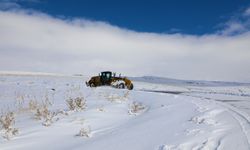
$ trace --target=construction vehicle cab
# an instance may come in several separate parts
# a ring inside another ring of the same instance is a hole
[[[108,71],[104,71],[106,72],[101,72],[100,74],[100,78],[102,85],[110,85],[111,82],[112,72]]]

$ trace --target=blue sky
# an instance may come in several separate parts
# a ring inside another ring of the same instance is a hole
[[[6,0],[14,2],[25,8],[29,8],[41,11],[51,15],[59,17],[78,17],[87,19],[107,22],[113,25],[141,32],[173,33],[180,33],[200,35],[204,34],[213,33],[222,28],[225,21],[229,20],[234,16],[236,16],[249,6],[250,0],[179,0]]]
[[[143,1],[106,1],[84,0],[80,1],[74,0],[63,1],[55,0],[48,1],[44,0],[0,0],[0,71],[13,71],[46,72],[68,74],[75,74],[94,75],[103,70],[109,70],[131,76],[140,76],[149,75],[167,77],[180,79],[234,81],[250,82],[250,10],[249,1],[244,0],[218,1]]]

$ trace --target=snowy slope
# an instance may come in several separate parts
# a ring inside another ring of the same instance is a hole
[[[125,150],[130,149],[135,150],[198,149],[221,149],[230,150],[240,149],[245,150],[249,149],[250,137],[249,123],[250,107],[249,103],[250,91],[250,86],[246,85],[208,86],[201,86],[186,84],[167,84],[153,78],[157,82],[149,82],[140,80],[134,81],[135,89],[132,91],[115,89],[109,87],[89,88],[85,86],[86,77],[47,75],[10,75],[2,74],[0,77],[0,98],[1,114],[4,115],[9,112],[15,112],[15,123],[11,126],[18,129],[19,133],[13,136],[8,140],[4,137],[6,131],[2,128],[0,134],[0,150],[53,149],[81,149],[98,150],[102,149],[109,150]],[[70,110],[67,104],[66,100],[78,98],[83,96],[86,101],[86,108],[82,110]],[[37,111],[43,103],[54,116],[48,126],[45,119],[36,119]],[[82,136],[78,135],[81,129],[87,132]],[[168,93],[168,91],[179,91],[179,94]]]

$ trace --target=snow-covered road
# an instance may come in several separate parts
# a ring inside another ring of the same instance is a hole
[[[82,77],[78,77],[46,75],[0,75],[0,104],[1,115],[4,116],[10,112],[14,112],[15,116],[15,123],[11,124],[12,128],[17,128],[20,132],[16,135],[9,135],[9,140],[6,139],[6,131],[3,127],[0,132],[0,149],[7,150],[19,149],[23,150],[32,149],[83,149],[98,150],[102,149],[109,150],[125,150],[129,149],[138,150],[197,149],[218,149],[233,150],[238,149],[245,150],[249,149],[250,130],[249,126],[250,112],[250,86],[227,86],[223,85],[219,86],[200,86],[157,84],[153,83],[134,81],[135,90],[131,91],[116,89],[108,87],[89,88],[84,85],[86,78]],[[87,101],[83,109],[70,110],[68,106],[67,100],[76,98],[83,98]],[[47,118],[42,115],[38,118],[38,110],[42,111],[45,106],[50,113],[47,113]],[[169,93],[163,91],[174,91]]]

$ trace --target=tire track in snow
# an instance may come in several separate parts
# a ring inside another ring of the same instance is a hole
[[[213,149],[218,150],[220,147],[223,139],[224,138],[220,136],[215,139],[211,138],[213,139],[208,138],[203,141],[200,145],[191,146],[190,148],[199,150],[206,149],[212,148],[211,147],[212,145]],[[183,95],[183,94],[188,92],[180,91],[170,91],[152,90],[139,90],[137,91],[150,92],[158,93],[171,94],[178,95],[189,96],[187,95]],[[216,123],[210,121],[206,122],[207,118],[194,117],[192,121],[196,122],[194,123],[202,124],[204,123],[210,125],[215,125]],[[184,148],[182,147],[183,145],[181,144],[179,145],[162,145],[159,147],[157,148],[160,150],[173,149],[180,149]],[[198,107],[199,106],[195,104],[197,103],[192,102],[192,103]],[[200,113],[208,111],[206,110],[202,111]],[[198,120],[195,120],[196,119]],[[202,120],[199,120],[200,119]]]
[[[250,148],[250,134],[248,134],[248,131],[250,131],[250,121],[247,116],[238,110],[237,108],[222,102],[221,101],[220,99],[211,98],[207,97],[191,95],[186,94],[182,94],[182,95],[187,96],[203,99],[205,99],[213,102],[219,105],[228,110],[229,113],[231,113],[232,117],[236,120],[241,128],[242,131],[246,139],[248,146],[249,150]]]
[[[217,101],[218,104],[223,107],[228,109],[229,111],[230,113],[231,111],[233,118],[234,116],[235,121],[236,119],[240,125],[241,129],[245,136],[247,140],[248,144],[248,148],[250,149],[250,135],[248,133],[249,129],[250,131],[249,125],[250,127],[250,122],[246,116],[239,111],[238,112],[237,108],[231,106],[231,105],[229,106],[225,104],[219,104],[220,102],[218,103]]]
[[[240,127],[242,132],[246,139],[248,145],[248,149],[250,149],[250,134],[248,134],[248,130],[250,133],[250,119],[248,119],[247,115],[244,114],[237,109],[237,107],[235,107],[229,104],[227,104],[220,99],[213,98],[202,96],[190,95],[190,93],[199,93],[195,91],[193,92],[175,91],[167,91],[149,90],[140,90],[138,91],[151,92],[161,93],[170,94],[179,95],[188,96],[201,99],[205,99],[209,101],[211,101],[219,105],[227,110],[236,121],[237,123],[238,121],[239,127]],[[221,144],[221,140],[223,139],[220,139],[216,148],[214,149],[219,149],[219,148]],[[244,95],[236,95],[239,96],[246,96]],[[208,94],[212,94],[214,93],[210,93]],[[215,93],[213,94],[217,94],[219,93]]]

